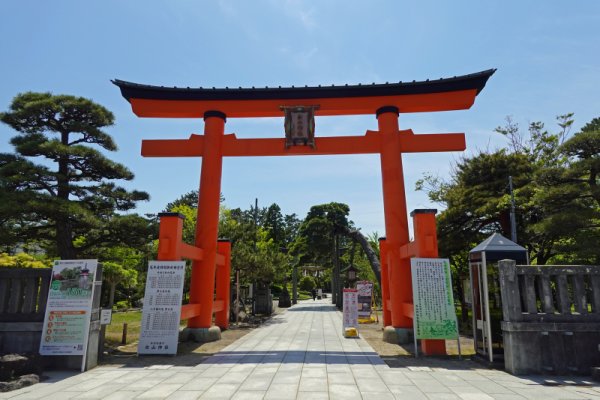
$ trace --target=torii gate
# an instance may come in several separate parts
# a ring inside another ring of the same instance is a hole
[[[222,328],[227,328],[229,273],[229,247],[223,243],[218,255],[217,236],[223,157],[361,154],[380,154],[382,176],[386,237],[381,243],[383,312],[384,325],[411,331],[413,311],[410,263],[410,257],[438,257],[434,210],[417,210],[413,211],[415,240],[410,243],[402,163],[402,153],[460,151],[466,149],[464,133],[428,134],[415,134],[410,130],[399,130],[398,113],[427,112],[469,109],[495,69],[468,75],[429,81],[385,84],[278,88],[172,88],[143,85],[117,80],[112,81],[121,89],[122,96],[130,102],[134,113],[140,117],[181,118],[205,118],[204,135],[192,135],[187,139],[142,140],[142,155],[146,157],[202,157],[195,247],[181,243],[181,223],[170,214],[161,219],[161,233],[159,239],[159,259],[170,260],[185,258],[193,259],[189,305],[182,307],[182,319],[188,319],[188,328],[211,328],[213,312],[217,311],[216,324]],[[368,131],[362,136],[316,137],[311,144],[291,145],[285,138],[239,139],[233,134],[225,134],[226,118],[272,117],[283,116],[285,109],[307,108],[317,116],[376,114],[378,131]],[[444,340],[425,340],[422,344],[424,354],[445,354]],[[217,273],[217,265],[226,266]],[[217,286],[217,301],[213,300]]]

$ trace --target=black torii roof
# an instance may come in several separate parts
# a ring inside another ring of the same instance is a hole
[[[432,80],[378,84],[372,84],[317,86],[246,88],[205,88],[201,87],[195,88],[169,87],[140,84],[117,79],[112,80],[112,83],[119,87],[124,98],[129,101],[133,98],[142,99],[181,100],[248,100],[271,99],[300,99],[323,98],[405,95],[435,93],[475,89],[477,93],[481,92],[490,76],[497,70],[495,68],[467,75]]]
[[[527,250],[523,247],[515,243],[498,233],[494,233],[470,251],[469,256],[470,261],[478,261],[482,260],[482,253],[485,253],[486,262],[493,262],[505,259],[511,259],[524,264],[528,262],[527,257]]]

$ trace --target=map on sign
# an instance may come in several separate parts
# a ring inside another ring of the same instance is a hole
[[[94,287],[94,279],[97,267],[97,260],[59,260],[54,262],[40,345],[40,355],[84,355],[86,350],[91,318],[91,313]]]
[[[140,338],[138,348],[138,354],[176,354],[177,350],[185,270],[185,261],[151,261],[149,265],[145,291]]]
[[[456,339],[458,335],[458,327],[454,304],[449,259],[415,258],[411,258],[411,266],[414,308],[414,322],[415,338],[420,339]]]

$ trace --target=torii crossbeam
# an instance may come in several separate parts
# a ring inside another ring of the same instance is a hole
[[[464,133],[428,134],[415,134],[410,130],[399,130],[398,113],[426,112],[469,109],[495,69],[473,74],[432,81],[384,84],[320,87],[209,89],[170,88],[135,84],[118,80],[113,81],[121,90],[123,96],[131,103],[134,113],[140,117],[193,118],[204,117],[204,135],[192,135],[187,139],[143,140],[142,155],[146,157],[202,157],[195,246],[203,256],[193,261],[189,305],[185,310],[189,328],[211,328],[213,310],[222,310],[222,305],[215,308],[214,299],[216,266],[226,261],[217,258],[217,234],[223,157],[252,156],[287,156],[355,154],[380,154],[382,176],[386,237],[382,245],[382,285],[384,308],[384,324],[403,329],[412,329],[412,298],[410,257],[437,257],[434,214],[416,212],[415,217],[415,242],[410,243],[401,153],[459,151],[466,149]],[[378,122],[378,131],[368,131],[362,136],[316,137],[313,146],[304,145],[287,147],[285,139],[239,139],[233,134],[225,134],[225,118],[283,116],[283,107],[313,107],[315,116],[375,114]],[[425,340],[422,347],[425,354],[445,354],[444,341]],[[164,257],[186,257],[182,254],[166,252]],[[217,282],[217,287],[223,286],[225,282]],[[219,279],[227,279],[221,273]]]

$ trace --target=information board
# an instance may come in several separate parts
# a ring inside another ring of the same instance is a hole
[[[369,281],[359,281],[356,283],[356,287],[358,294],[358,318],[361,320],[365,320],[370,321],[372,308],[373,283]]]
[[[353,327],[358,329],[358,293],[356,289],[348,289],[344,288],[343,291],[343,332],[346,328]]]
[[[185,261],[150,261],[148,269],[143,308],[141,332],[138,347],[138,354],[176,354],[177,350],[185,270]]]
[[[416,339],[456,339],[458,335],[458,327],[454,304],[452,286],[450,266],[448,259],[412,258],[411,265],[414,311],[414,317],[413,321]]]
[[[43,331],[41,336],[40,355],[85,355],[89,334],[94,288],[94,279],[98,264],[97,260],[58,260],[54,262],[43,326]]]
[[[112,316],[112,310],[110,309],[103,309],[101,310],[100,311],[100,324],[103,325],[109,325],[111,324]]]

